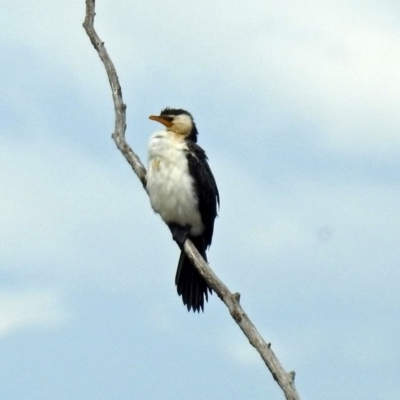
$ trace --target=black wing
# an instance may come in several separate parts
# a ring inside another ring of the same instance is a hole
[[[206,247],[211,246],[214,226],[214,221],[217,215],[217,205],[219,208],[219,194],[215,179],[208,164],[208,159],[203,149],[195,143],[187,141],[188,149],[187,155],[189,171],[195,182],[195,189],[198,197],[199,209],[205,229],[204,234],[203,234]]]

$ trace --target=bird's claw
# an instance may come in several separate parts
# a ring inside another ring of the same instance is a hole
[[[171,231],[174,242],[175,240],[181,249],[189,235],[190,227],[191,226],[187,225],[183,227],[179,225],[173,223],[168,225]]]

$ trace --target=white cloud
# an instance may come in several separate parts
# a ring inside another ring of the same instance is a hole
[[[400,61],[400,30],[389,13],[378,13],[388,11],[383,5],[379,10],[368,7],[361,11],[351,2],[332,2],[300,4],[289,1],[284,9],[274,14],[274,30],[267,22],[249,38],[250,51],[246,58],[247,74],[253,73],[253,81],[264,82],[267,97],[275,96],[281,104],[294,107],[300,115],[315,125],[319,135],[317,139],[336,150],[363,155],[397,152],[400,146],[400,119],[398,111],[400,104],[400,73],[397,67]]]
[[[60,296],[54,291],[5,291],[0,292],[0,338],[22,330],[33,329],[54,329],[65,323],[67,316],[60,303]]]
[[[400,60],[400,29],[392,14],[390,5],[365,5],[361,10],[355,2],[310,2],[305,5],[294,1],[276,2],[238,2],[228,7],[222,1],[191,4],[178,2],[166,8],[158,3],[125,5],[130,11],[128,19],[122,15],[124,8],[112,10],[107,22],[115,28],[104,33],[111,38],[117,30],[118,41],[112,43],[116,51],[129,53],[128,65],[120,65],[122,71],[138,63],[149,67],[158,65],[161,73],[173,78],[180,77],[182,85],[192,85],[193,92],[205,90],[200,83],[203,74],[213,74],[231,85],[262,93],[270,101],[292,110],[315,127],[315,140],[334,150],[351,154],[381,156],[398,152],[400,145],[400,119],[398,111],[400,104],[400,74],[398,67]],[[150,17],[145,20],[142,16],[147,13]],[[205,89],[217,95],[212,88]]]
[[[398,152],[400,147],[400,119],[398,111],[400,107],[400,28],[393,16],[393,4],[363,4],[362,8],[355,2],[334,1],[299,3],[293,0],[263,2],[256,0],[250,2],[240,1],[227,7],[225,2],[218,0],[198,3],[178,1],[170,2],[121,2],[117,8],[112,3],[97,2],[96,26],[110,53],[123,80],[123,88],[130,88],[130,84],[151,87],[149,71],[157,72],[191,87],[193,93],[208,91],[211,96],[219,95],[204,83],[204,76],[213,76],[249,92],[256,91],[273,103],[278,104],[306,119],[315,127],[315,141],[333,150],[358,155],[381,157]],[[3,40],[17,48],[26,48],[47,60],[47,64],[57,76],[57,69],[66,68],[82,90],[82,96],[88,96],[94,102],[99,90],[108,91],[108,85],[103,68],[81,25],[84,15],[84,2],[76,2],[65,4],[49,1],[35,2],[35,13],[42,18],[31,17],[32,4],[19,1],[2,5],[6,23]],[[16,20],[25,28],[20,36],[11,21]]]

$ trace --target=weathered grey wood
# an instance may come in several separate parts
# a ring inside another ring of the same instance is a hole
[[[104,45],[94,28],[95,6],[95,0],[91,1],[86,1],[86,15],[83,26],[93,45],[105,67],[111,88],[116,118],[115,119],[115,130],[112,137],[118,148],[122,153],[145,187],[146,170],[140,160],[127,143],[125,139],[126,123],[126,106],[123,101],[121,88],[116,70],[112,61]]]
[[[282,389],[287,400],[301,400],[295,388],[294,381],[295,373],[285,371],[271,348],[271,344],[266,342],[261,336],[240,305],[240,294],[236,293],[232,294],[226,286],[215,274],[197,251],[192,242],[189,239],[185,241],[184,249],[186,253],[194,263],[199,271],[206,281],[228,308],[230,313],[253,347],[258,351],[275,380]],[[105,67],[107,73],[111,88],[115,112],[115,130],[112,137],[116,145],[139,178],[145,188],[146,170],[139,158],[130,147],[125,140],[126,123],[126,106],[123,102],[121,86],[114,65],[107,52],[103,42],[101,41],[94,28],[95,6],[95,0],[86,0],[86,16],[83,25],[86,32]]]

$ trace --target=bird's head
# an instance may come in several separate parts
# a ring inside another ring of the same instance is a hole
[[[182,109],[164,108],[166,109],[162,110],[159,116],[153,115],[150,116],[149,119],[160,122],[165,126],[168,131],[171,131],[178,135],[182,136],[184,139],[189,140],[196,142],[198,132],[192,116],[190,113]]]

